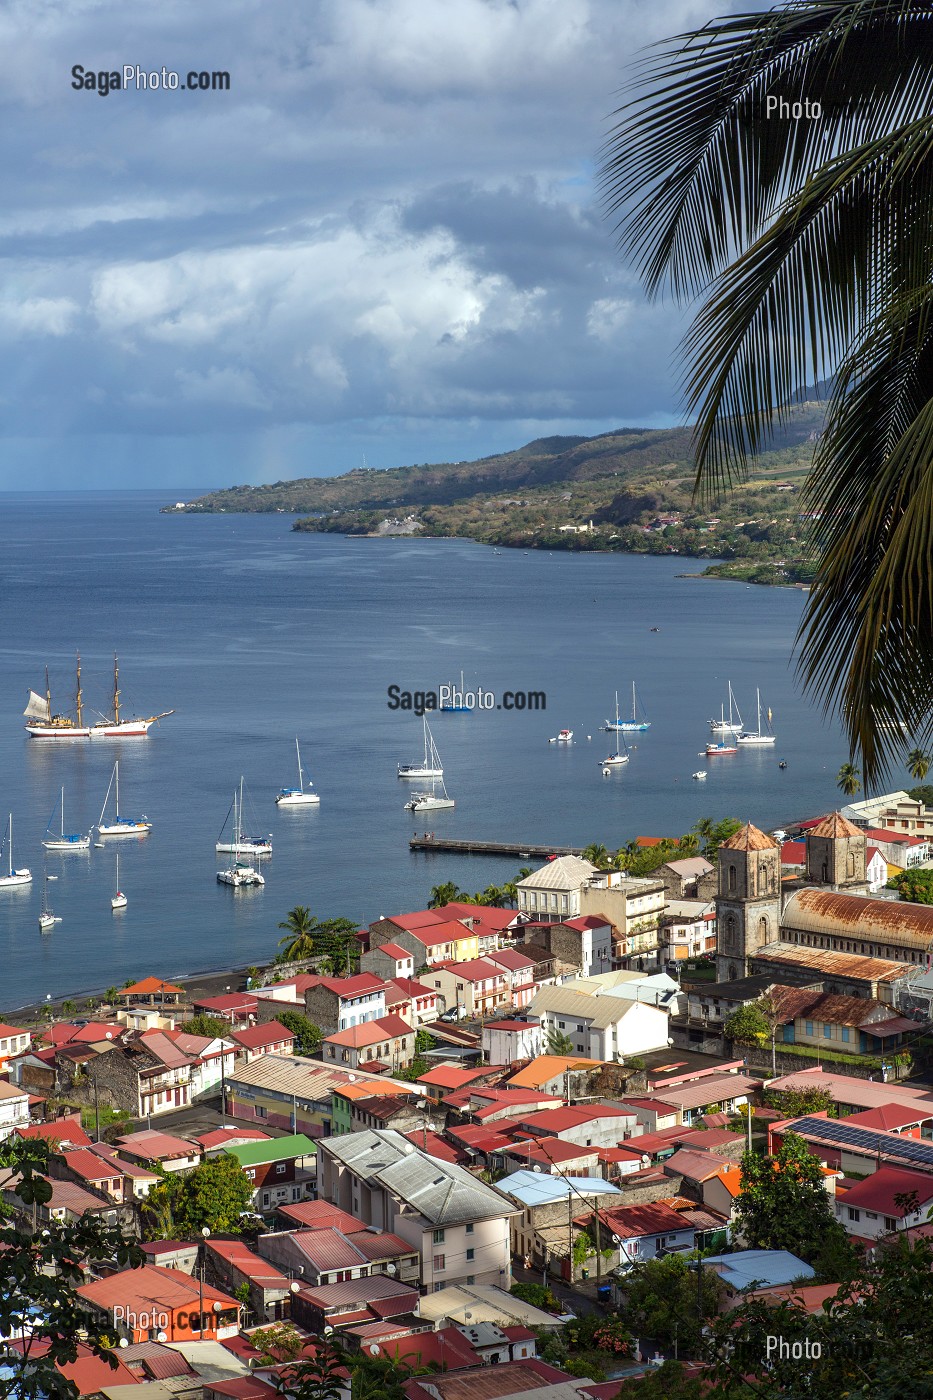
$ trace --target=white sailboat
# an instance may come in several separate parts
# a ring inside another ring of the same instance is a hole
[[[62,922],[61,918],[55,916],[49,905],[48,896],[48,882],[50,878],[46,871],[44,879],[43,901],[38,920],[40,930],[45,931],[51,928],[57,923]]]
[[[618,709],[614,726],[608,720],[605,729],[628,732],[644,732],[650,728],[650,723],[644,715],[644,711],[642,706],[642,718],[638,718],[638,702],[635,681],[632,685],[632,719],[619,722]]]
[[[115,892],[110,901],[112,910],[115,911],[126,907],[128,902],[126,895],[120,890],[119,861],[119,853],[116,853],[116,860]]]
[[[272,856],[272,837],[245,836],[243,832],[244,788],[244,780],[241,776],[238,792],[234,791],[233,801],[225,819],[215,848],[218,853],[232,853],[240,855]],[[232,813],[233,819],[233,840],[225,839],[223,834]]]
[[[7,841],[8,865],[7,875],[0,875],[0,887],[10,887],[23,886],[32,882],[32,874],[28,868],[14,869],[13,860],[12,814],[11,812],[8,819]]]
[[[756,689],[757,730],[742,731],[738,736],[736,742],[739,746],[757,746],[774,745],[777,737],[772,733],[762,731],[761,717],[760,690]],[[771,714],[770,708],[767,712],[767,720],[770,728]]]
[[[729,680],[728,686],[729,718],[726,722],[723,709],[719,722],[712,718],[708,722],[710,729],[713,733],[724,733],[731,734],[743,731],[743,721]]]
[[[148,717],[128,719],[120,715],[120,700],[118,658],[114,653],[113,684],[112,699],[113,717],[103,716],[90,728],[89,735],[93,738],[100,737],[110,739],[132,737],[147,737],[150,727],[163,718],[173,714],[172,710]]]
[[[100,837],[123,837],[147,835],[151,829],[151,824],[144,815],[137,819],[120,817],[119,761],[116,760],[96,830]],[[115,793],[115,809],[112,821],[105,822],[105,816],[112,788]]]
[[[242,845],[241,815],[242,805],[243,781],[241,777],[240,790],[234,792],[233,806],[235,839],[233,846],[222,846],[219,842],[217,848],[232,851],[235,857],[234,862],[231,866],[216,873],[217,882],[236,888],[255,886],[264,886],[265,881],[259,869],[240,859],[241,854],[256,853],[257,861],[261,862],[262,851],[249,852],[246,847],[261,846],[263,842],[250,842]],[[271,854],[271,844],[269,850]]]
[[[617,736],[615,751],[600,761],[603,769],[621,766],[629,762],[629,757],[622,734],[623,727],[619,721],[618,692],[615,692],[615,724],[611,727]],[[620,743],[622,747],[618,748]]]
[[[276,804],[280,806],[296,806],[317,805],[320,801],[319,794],[309,788],[305,790],[298,738],[296,736],[296,750],[299,782],[297,788],[282,788],[275,798]]]
[[[62,851],[87,851],[90,846],[90,833],[85,835],[77,833],[66,834],[64,824],[64,787],[61,791],[60,818],[60,832],[57,834],[52,831],[52,825],[55,813],[53,808],[42,844],[47,850]]]
[[[431,792],[414,793],[408,802],[404,805],[404,809],[411,812],[419,812],[453,808],[455,804],[455,800],[449,797],[442,778],[441,781],[442,795],[437,794],[433,787]]]
[[[718,756],[736,754],[738,750],[731,731],[726,725],[723,706],[721,710],[721,720],[716,730],[720,735],[719,739],[708,743],[705,750],[707,756]]]
[[[398,765],[397,776],[403,779],[443,778],[443,767],[432,735],[425,716],[423,717],[424,739],[424,753],[422,761],[414,764]]]

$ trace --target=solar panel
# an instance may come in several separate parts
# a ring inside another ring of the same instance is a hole
[[[848,1125],[842,1120],[826,1120],[807,1117],[796,1121],[790,1130],[812,1139],[860,1148],[865,1154],[875,1156],[881,1154],[922,1165],[933,1171],[933,1143]]]

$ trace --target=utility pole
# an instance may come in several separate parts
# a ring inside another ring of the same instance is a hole
[[[594,1195],[595,1219],[596,1270],[597,1296],[601,1280],[601,1237],[600,1230],[599,1197]]]

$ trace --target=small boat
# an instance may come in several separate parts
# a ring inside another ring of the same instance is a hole
[[[711,731],[715,733],[725,733],[732,734],[743,730],[743,721],[734,697],[730,680],[728,684],[729,720],[725,720],[723,712],[719,721],[710,718],[708,722]]]
[[[624,738],[621,733],[622,727],[619,722],[618,693],[615,693],[615,724],[610,727],[617,735],[616,749],[600,762],[604,772],[608,768],[621,766],[629,762],[629,755],[626,749]],[[619,747],[620,741],[622,746],[621,751]]]
[[[657,633],[661,630],[660,629],[659,627],[652,627],[648,630],[652,633]]]
[[[779,769],[786,770],[788,766],[786,762],[782,760],[778,765]]]
[[[620,723],[618,716],[618,707],[616,713],[616,720],[614,725],[607,721],[606,730],[612,729],[630,732],[644,732],[650,728],[650,723],[645,716],[643,706],[641,719],[638,715],[638,704],[636,688],[633,680],[632,689],[632,720],[625,720]]]
[[[8,869],[6,875],[0,875],[0,887],[14,887],[23,886],[31,883],[33,877],[30,870],[26,868],[14,869],[13,861],[12,814],[9,814],[8,827],[6,843],[8,858]]]
[[[296,750],[299,782],[297,788],[282,788],[275,798],[276,805],[283,806],[298,806],[317,805],[320,801],[319,794],[304,786],[304,776],[301,763],[299,743],[296,736]]]
[[[443,767],[432,735],[425,716],[423,718],[424,744],[424,752],[423,759],[419,763],[403,765],[399,764],[397,768],[397,776],[401,779],[443,778]]]
[[[117,852],[116,860],[115,892],[110,901],[112,910],[115,911],[126,907],[128,902],[126,896],[120,889],[119,862],[119,855]]]
[[[53,713],[48,670],[46,667],[46,688],[45,697],[30,689],[24,715],[30,722],[25,727],[30,737],[45,740],[61,740],[82,739],[90,737],[90,728],[83,723],[80,654],[76,659],[76,671],[75,716]]]
[[[699,781],[704,781],[707,777],[707,770],[698,770],[692,774],[692,779]]]
[[[233,800],[226,816],[215,847],[216,853],[232,853],[238,856],[242,854],[262,856],[272,856],[272,837],[245,836],[242,829],[244,802],[244,781],[241,776],[239,789],[234,791]],[[233,815],[233,840],[224,839],[224,832],[231,815]]]
[[[453,808],[455,804],[455,800],[449,797],[443,777],[440,781],[441,793],[437,793],[437,780],[432,780],[431,790],[412,794],[409,800],[404,806],[404,810],[415,812],[429,811]]]
[[[45,931],[51,928],[57,923],[62,921],[60,917],[56,917],[49,906],[47,889],[49,877],[47,872],[44,877],[44,881],[43,902],[38,919],[40,930]]]
[[[440,706],[441,713],[472,713],[472,707],[462,702],[465,691],[464,673],[461,669],[460,676],[460,687],[459,691],[454,690],[452,697],[454,701],[459,703],[445,704]]]
[[[137,819],[131,819],[120,816],[119,761],[117,760],[114,765],[98,824],[96,829],[99,837],[126,837],[147,835],[151,830],[151,824],[144,815]],[[105,823],[104,819],[109,800],[111,789],[115,789],[115,811],[113,820]]]
[[[90,846],[90,832],[86,835],[75,833],[66,835],[64,827],[64,787],[61,791],[60,822],[60,831],[57,835],[51,830],[55,812],[54,808],[50,817],[42,844],[47,850],[62,851],[87,851]]]
[[[705,752],[707,756],[717,756],[721,755],[734,754],[738,752],[737,745],[733,742],[729,742],[724,737],[715,742],[711,742],[706,745]],[[725,727],[724,714],[724,705],[720,711],[723,717],[720,732],[724,734],[728,732]],[[731,741],[731,733],[729,737]]]
[[[756,746],[775,745],[776,737],[773,733],[762,731],[761,720],[760,691],[756,688],[757,730],[743,730],[738,736],[736,741],[739,746]],[[767,712],[767,720],[770,729],[771,713],[770,708]]]
[[[564,728],[560,730],[558,735],[549,739],[548,743],[571,743],[573,740],[573,730]]]
[[[217,882],[236,888],[251,886],[263,886],[266,882],[260,871],[244,862],[236,861],[232,867],[217,872]]]
[[[172,710],[148,717],[127,719],[120,716],[120,700],[118,658],[114,653],[112,704],[113,716],[103,716],[91,726],[89,733],[92,738],[116,739],[131,737],[146,737],[151,726],[161,719],[175,713]]]

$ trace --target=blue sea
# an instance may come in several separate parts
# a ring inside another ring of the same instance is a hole
[[[153,972],[168,977],[268,959],[292,905],[361,922],[426,904],[432,886],[450,879],[472,891],[512,876],[520,860],[411,854],[407,842],[415,830],[479,839],[617,847],[637,834],[680,834],[702,816],[736,816],[772,828],[836,802],[835,773],[847,756],[841,734],[801,698],[791,656],[803,594],[679,576],[698,565],[684,559],[502,551],[459,540],[374,540],[291,533],[291,516],[162,515],[173,493],[5,495],[0,516],[3,628],[0,637],[0,818],[13,811],[15,864],[34,871],[31,887],[0,890],[0,1012],[50,996],[77,995]],[[21,716],[30,686],[41,692],[48,664],[55,708],[71,707],[75,650],[81,651],[85,705],[107,712],[113,652],[118,652],[125,713],[176,711],[145,739],[49,744],[27,738]],[[413,817],[402,808],[412,785],[396,779],[396,766],[422,754],[422,722],[412,713],[387,707],[388,686],[415,692],[458,680],[462,669],[468,686],[495,693],[493,709],[430,719],[455,809]],[[122,813],[151,819],[149,838],[118,842],[125,911],[111,912],[117,842],[80,854],[46,854],[40,842],[64,784],[67,829],[86,830],[97,822],[115,758],[120,758]],[[235,891],[217,884],[215,843],[241,775],[246,782],[246,827],[274,838],[264,888]],[[730,678],[745,720],[753,720],[756,685],[772,714],[778,745],[706,762],[707,717],[718,714]],[[599,761],[613,743],[599,728],[612,713],[616,689],[624,712],[634,679],[652,727],[635,738],[630,764],[604,778]],[[319,808],[276,809],[279,786],[295,782],[295,737],[321,800]],[[511,712],[497,708],[505,691],[545,691],[546,712]],[[45,935],[37,928],[45,869],[57,926]],[[563,726],[575,730],[572,746],[547,743]],[[690,774],[708,766],[703,784]]]

